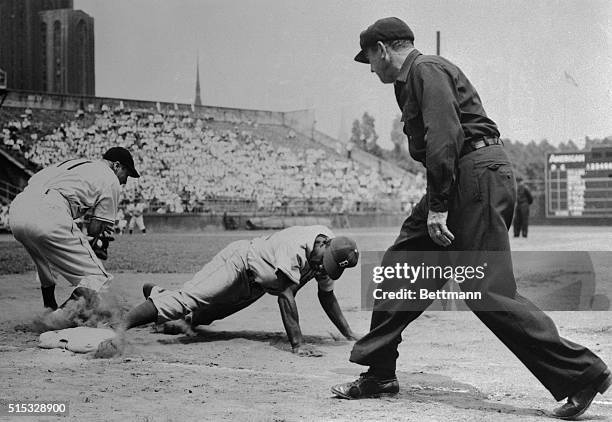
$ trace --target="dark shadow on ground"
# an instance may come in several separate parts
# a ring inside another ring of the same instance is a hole
[[[183,344],[204,343],[220,341],[227,341],[237,339],[244,339],[266,343],[280,350],[286,351],[291,349],[286,334],[282,332],[272,332],[245,330],[237,331],[216,331],[199,326],[194,329],[194,335],[181,335],[171,338],[158,339],[158,343],[163,344]],[[305,335],[303,340],[307,343],[318,346],[332,347],[337,346],[343,346],[349,343],[348,340],[340,339],[331,334],[328,336]]]
[[[547,417],[551,414],[541,409],[523,408],[493,401],[474,386],[456,381],[449,377],[441,375],[421,372],[410,373],[398,371],[397,375],[400,386],[400,394],[382,399],[374,399],[396,402],[404,401],[414,403],[438,403],[460,409],[477,410],[492,413],[500,413],[521,416],[538,416]],[[331,371],[345,375],[348,371],[344,369],[337,369]],[[349,372],[354,375],[353,371]]]

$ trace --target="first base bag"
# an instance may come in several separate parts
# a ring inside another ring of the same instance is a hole
[[[95,351],[101,342],[115,337],[115,332],[111,329],[87,327],[76,327],[55,331],[48,331],[40,335],[38,346],[42,348],[57,348],[66,349],[76,353],[87,353]]]

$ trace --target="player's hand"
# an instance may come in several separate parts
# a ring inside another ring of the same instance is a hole
[[[301,357],[321,357],[324,355],[322,351],[309,344],[303,344],[297,345],[292,347],[292,352],[297,355]]]
[[[110,225],[106,225],[102,233],[102,236],[110,238],[114,235],[114,227]],[[114,241],[114,238],[113,239]]]
[[[178,319],[180,320],[175,320],[166,322],[162,324],[155,324],[151,331],[154,333],[168,334],[173,335],[184,334],[190,337],[197,336],[197,333],[193,330],[192,326],[183,319]]]
[[[437,244],[441,246],[446,247],[450,246],[454,239],[454,235],[450,232],[446,225],[447,218],[448,216],[448,212],[436,212],[430,210],[428,214],[427,224],[428,230],[429,235],[433,241]]]

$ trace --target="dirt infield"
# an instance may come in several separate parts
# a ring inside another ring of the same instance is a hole
[[[550,395],[506,348],[469,312],[427,312],[405,331],[398,362],[401,392],[396,398],[349,401],[332,398],[329,388],[332,384],[353,380],[363,368],[347,362],[352,343],[341,338],[317,302],[315,284],[306,286],[297,297],[301,325],[307,340],[326,353],[322,358],[300,358],[288,352],[287,342],[275,298],[269,295],[240,313],[199,329],[196,337],[152,333],[150,326],[129,331],[124,355],[113,359],[97,359],[57,349],[49,350],[37,348],[38,333],[18,331],[14,327],[32,320],[32,312],[42,312],[40,292],[26,254],[10,237],[0,240],[0,366],[0,399],[15,401],[68,400],[70,420],[173,421],[191,420],[230,421],[368,421],[395,420],[422,421],[513,421],[550,420],[547,414],[556,404]],[[186,235],[154,234],[119,238],[112,247],[108,267],[115,275],[112,291],[123,310],[142,300],[141,285],[148,281],[172,288],[180,285],[221,247],[233,240],[258,235],[251,232]],[[612,230],[607,228],[533,227],[530,238],[512,241],[517,250],[611,250]],[[612,362],[612,312],[550,312],[564,336],[587,345],[607,362]],[[360,309],[359,271],[353,269],[337,283],[336,294],[347,319],[357,332],[365,333],[369,325],[369,313]],[[354,237],[362,250],[384,250],[394,239],[396,229],[342,231]],[[598,397],[584,420],[607,420],[612,418],[612,394]],[[67,283],[60,284],[57,291],[58,302],[69,294]],[[604,257],[598,265],[608,271]]]

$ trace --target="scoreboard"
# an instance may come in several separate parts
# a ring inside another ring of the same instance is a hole
[[[594,147],[591,151],[566,153],[548,153],[546,161],[545,187],[546,197],[546,217],[612,217],[612,147]]]

